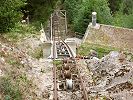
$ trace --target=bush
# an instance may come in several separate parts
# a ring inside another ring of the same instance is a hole
[[[7,100],[22,100],[22,96],[17,85],[14,85],[12,84],[10,79],[8,78],[2,77],[4,78],[0,78],[0,91],[3,95],[4,93],[4,99]]]
[[[43,49],[40,47],[39,47],[35,48],[35,49],[30,55],[34,58],[38,59],[43,58]]]
[[[61,70],[63,62],[60,60],[55,60],[54,59],[53,64],[56,65],[57,69],[60,70]]]
[[[10,32],[9,32],[4,35],[8,40],[16,42],[17,41],[32,34],[33,35],[37,33],[36,28],[32,25],[23,24],[19,23],[16,23],[14,28],[11,29]]]
[[[29,12],[30,17],[30,21],[34,22],[34,24],[38,27],[39,24],[39,27],[42,22],[45,26],[46,24],[46,23],[50,17],[51,14],[54,10],[55,5],[56,7],[56,3],[60,0],[27,0],[28,6],[27,4],[26,8]]]
[[[112,20],[113,17],[111,16],[110,9],[108,6],[107,0],[85,0],[81,2],[80,0],[66,0],[65,3],[65,8],[67,11],[70,24],[72,24],[75,31],[83,34],[85,31],[89,23],[90,21],[91,23],[92,12],[95,11],[97,12],[97,21],[100,23],[107,24],[111,24]]]
[[[0,33],[9,31],[9,30],[15,26],[15,23],[19,21],[22,16],[21,11],[20,13],[21,9],[20,8],[25,5],[26,4],[24,4],[26,0],[0,0]]]
[[[117,13],[114,18],[113,25],[121,27],[129,28],[133,28],[133,14],[127,15],[126,13],[125,15],[121,13]]]

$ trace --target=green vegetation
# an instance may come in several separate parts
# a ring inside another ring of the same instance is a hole
[[[54,10],[58,0],[36,0],[17,0],[0,0],[1,4],[0,2],[0,34],[4,34],[4,38],[5,36],[9,41],[13,41],[14,42],[18,41],[18,40],[28,36],[29,35],[37,33],[37,31],[41,28],[41,24],[42,22],[45,27],[47,24],[47,22],[50,16],[50,15]],[[29,17],[30,24],[26,24],[19,23],[23,20],[26,20],[27,17]]]
[[[98,12],[98,22],[101,23],[107,24],[111,24],[112,18],[111,14],[110,13],[110,8],[108,6],[107,0],[85,0],[81,2],[81,0],[66,0],[65,3],[65,8],[67,11],[68,17],[70,24],[72,24],[73,27],[75,31],[80,33],[84,33],[89,23],[90,21],[91,23],[91,15],[92,11],[94,11]]]
[[[12,83],[10,79],[6,77],[2,77],[4,78],[0,78],[0,91],[3,95],[4,93],[4,100],[22,100],[22,95],[18,87],[18,85]]]
[[[28,80],[26,74],[21,74],[19,77],[20,80],[24,82],[28,82]]]
[[[40,29],[40,25],[41,23],[46,27],[48,23],[50,16],[50,15],[54,10],[59,9],[65,9],[67,12],[68,21],[71,29],[76,32],[80,35],[83,35],[88,25],[91,20],[91,13],[94,11],[98,12],[97,13],[97,22],[100,23],[105,24],[109,24],[122,27],[133,28],[133,1],[131,0],[5,0],[1,0],[0,9],[0,34],[7,32],[7,38],[10,38],[14,40],[19,37],[24,38],[22,37],[28,36],[25,34],[32,33],[36,33],[35,29],[36,30]],[[25,25],[17,24],[23,19],[27,19],[25,18],[29,17],[30,25]]]
[[[60,60],[54,60],[53,62],[54,66],[55,64],[58,70],[61,69],[63,62]]]
[[[15,42],[20,40],[25,37],[37,34],[37,30],[36,29],[33,25],[29,25],[18,23],[16,23],[15,27],[10,30],[11,31],[3,35],[4,37],[9,39],[11,41]]]
[[[90,21],[91,23],[91,14],[93,11],[97,12],[97,22],[102,24],[106,24],[118,26],[123,27],[129,28],[133,28],[133,1],[131,0],[65,0],[64,5],[64,7],[67,11],[69,23],[73,30],[77,32],[78,32],[79,35],[84,36],[81,34],[84,34],[87,27],[89,23]]]
[[[107,46],[100,45],[96,44],[89,44],[85,43],[87,44],[82,44],[78,49],[78,53],[79,55],[88,56],[90,52],[90,50],[95,50],[98,54],[98,58],[102,58],[105,54],[106,55],[111,51],[119,50],[119,49]]]
[[[38,27],[38,24],[40,27],[40,23],[44,23],[44,26],[46,24],[49,18],[51,13],[53,12],[55,7],[58,0],[27,0],[27,4],[24,9],[28,10],[29,11],[30,19],[33,23],[34,21],[34,25]]]
[[[11,58],[8,62],[9,64],[18,68],[20,67],[21,63],[17,60],[12,58],[12,60]]]
[[[62,64],[62,61],[60,60],[54,60],[53,64],[57,65],[57,66]]]
[[[43,58],[43,49],[41,47],[37,47],[30,55],[34,58],[38,59]]]
[[[22,16],[22,14],[20,10],[21,7],[25,6],[25,0],[0,0],[0,34],[4,32],[10,31],[10,29],[14,27],[16,22],[20,21],[20,20]]]
[[[33,85],[31,84],[33,84],[31,80],[28,80],[28,79],[25,73],[21,72],[20,71],[20,70],[14,68],[12,71],[10,68],[10,72],[7,72],[6,75],[5,75],[1,77],[0,78],[0,90],[1,100],[25,100],[26,98],[25,96],[31,95],[30,93],[32,92],[29,92]],[[19,72],[21,73],[18,73]]]

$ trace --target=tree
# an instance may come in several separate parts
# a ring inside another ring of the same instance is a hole
[[[118,11],[119,11],[120,5],[123,0],[108,0],[109,6],[111,10],[111,11],[113,14]]]
[[[25,0],[0,0],[0,33],[9,31],[10,29],[14,27],[16,22],[17,22],[21,19],[22,15],[21,11],[21,7],[25,5]]]
[[[133,6],[133,1],[131,0],[123,0],[120,4],[119,10],[116,12],[115,12],[114,16],[113,25],[123,27],[129,28],[133,28],[133,8],[132,4]]]
[[[72,21],[74,20],[74,16],[75,18],[79,9],[77,8],[79,8],[78,5],[78,0],[65,0],[64,5],[64,10],[65,8],[67,12],[67,16],[70,23],[72,23]]]
[[[73,26],[75,31],[80,33],[84,33],[89,23],[90,21],[91,23],[91,13],[94,11],[98,12],[97,13],[97,21],[100,23],[107,24],[111,24],[112,20],[112,16],[110,12],[110,7],[109,9],[107,0],[81,0],[83,1],[79,0],[66,0],[65,3],[66,7],[65,7],[68,12],[68,16],[70,17],[68,17],[70,22]]]
[[[28,5],[24,8],[27,9],[29,11],[30,19],[30,21],[34,22],[38,22],[40,26],[40,23],[42,23],[46,24],[47,20],[50,18],[50,14],[54,11],[56,5],[59,0],[29,0],[27,1]]]

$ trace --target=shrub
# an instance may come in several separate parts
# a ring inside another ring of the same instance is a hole
[[[85,0],[81,2],[80,0],[65,0],[65,9],[67,10],[68,18],[71,25],[72,23],[73,27],[73,28],[75,31],[83,34],[85,31],[89,23],[90,21],[91,23],[92,12],[95,11],[97,12],[97,21],[100,23],[107,24],[111,24],[112,20],[112,17],[110,11],[110,7],[109,9],[107,0]]]
[[[21,9],[20,8],[25,5],[25,1],[27,0],[0,0],[0,33],[9,31],[10,29],[14,27],[16,22],[18,22],[22,16],[21,11],[20,13]]]
[[[35,49],[30,55],[34,58],[38,59],[43,58],[43,49],[40,47],[39,47]]]
[[[10,79],[5,77],[1,78],[0,79],[0,91],[3,95],[4,93],[4,99],[7,100],[22,100],[22,94],[21,94],[17,85],[14,85],[12,84]]]
[[[11,41],[14,41],[15,42],[19,40],[32,34],[33,35],[37,33],[36,29],[33,25],[29,25],[18,23],[16,23],[14,28],[12,28],[10,32],[6,33],[4,36]]]

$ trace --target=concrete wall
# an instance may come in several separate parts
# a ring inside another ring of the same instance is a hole
[[[83,42],[96,43],[96,44],[107,45],[115,47],[122,48],[124,49],[125,48],[133,51],[133,29],[122,28],[120,27],[114,27],[114,26],[99,24],[101,25],[97,25],[99,26],[94,28],[90,25],[89,25],[86,31]]]
[[[51,54],[51,48],[52,44],[50,42],[48,43],[44,43],[43,46],[43,56],[44,58],[48,58]]]

